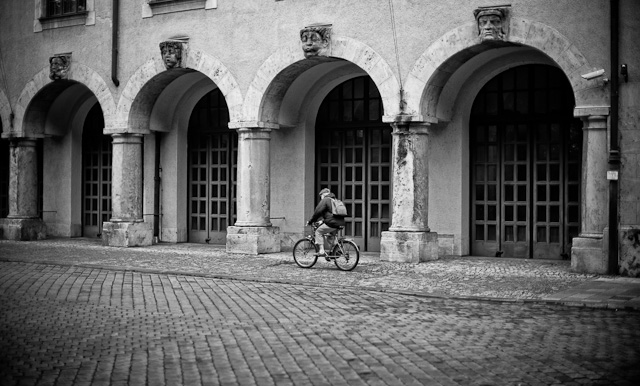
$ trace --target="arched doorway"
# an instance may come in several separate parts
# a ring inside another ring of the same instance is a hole
[[[236,222],[236,203],[237,157],[238,139],[237,132],[228,128],[229,116],[227,105],[224,96],[218,88],[206,94],[195,106],[189,122],[188,137],[188,166],[189,170],[188,207],[189,242],[203,243],[226,244],[226,228]]]
[[[345,235],[354,239],[363,250],[372,251],[380,251],[381,232],[388,230],[391,218],[391,126],[382,122],[382,102],[379,92],[371,78],[367,76],[361,76],[349,80],[334,88],[323,101],[318,113],[316,125],[316,191],[328,186],[346,204],[349,214],[346,220]]]
[[[487,83],[479,93],[474,102],[470,120],[471,186],[471,255],[557,259],[566,258],[570,251],[571,239],[578,235],[580,223],[580,190],[582,134],[580,122],[573,118],[574,100],[570,84],[560,69],[546,65],[523,65],[503,72]]]
[[[83,151],[82,164],[82,190],[83,194],[82,205],[82,233],[84,237],[101,237],[103,223],[111,220],[112,206],[111,192],[112,188],[112,137],[103,134],[104,124],[103,114],[99,103],[96,103],[89,112],[85,120],[82,136],[82,147]]]

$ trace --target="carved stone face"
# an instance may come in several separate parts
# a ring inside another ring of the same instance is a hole
[[[319,32],[311,30],[301,32],[301,40],[303,52],[305,57],[308,58],[313,56],[317,56],[322,49],[326,48],[328,44],[327,40],[323,39]]]
[[[503,36],[502,29],[502,18],[497,15],[494,14],[490,15],[483,15],[478,18],[478,24],[479,34],[482,41],[489,40],[502,40]]]
[[[50,74],[49,76],[51,80],[67,79],[68,67],[68,60],[64,57],[60,56],[50,57]]]
[[[180,67],[181,57],[182,52],[181,48],[178,44],[164,43],[161,47],[162,58],[166,68],[169,69]]]

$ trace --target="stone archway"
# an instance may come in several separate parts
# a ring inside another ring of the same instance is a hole
[[[406,113],[415,116],[417,121],[438,121],[437,111],[442,91],[452,75],[464,62],[482,52],[486,51],[494,46],[480,44],[477,35],[477,23],[471,22],[450,31],[429,46],[416,62],[405,81]],[[505,41],[507,45],[511,43],[531,47],[545,54],[565,73],[573,89],[577,106],[602,104],[602,95],[586,91],[593,86],[579,75],[592,70],[586,59],[566,37],[550,26],[534,21],[514,17],[510,19],[509,34]]]
[[[157,58],[151,59],[138,68],[128,81],[121,94],[113,121],[106,122],[106,132],[113,133],[146,131],[147,119],[153,107],[153,101],[140,94],[143,89],[151,79],[157,76],[168,76],[172,73],[167,70],[159,54]],[[227,102],[231,119],[239,120],[241,116],[242,102],[242,94],[235,79],[225,65],[217,59],[199,50],[189,50],[184,58],[186,68],[200,72],[209,78],[219,87]],[[177,69],[172,71],[179,76],[183,71]]]
[[[16,137],[27,136],[32,135],[32,128],[23,127],[25,124],[25,118],[28,113],[29,106],[39,92],[48,86],[54,83],[49,77],[51,67],[47,66],[35,75],[26,85],[23,89],[14,109],[14,113],[13,130],[7,132]],[[80,63],[72,63],[69,70],[67,80],[74,81],[83,84],[95,95],[103,110],[104,115],[107,120],[111,118],[116,111],[114,100],[112,96],[110,88],[100,75],[91,68]]]
[[[246,93],[241,121],[277,124],[278,111],[288,87],[299,74],[309,68],[319,63],[314,60],[304,61],[305,57],[298,41],[279,50],[268,58],[258,70]],[[373,80],[381,94],[385,115],[392,116],[399,114],[400,101],[399,92],[400,88],[399,83],[393,71],[385,59],[367,45],[354,39],[338,36],[332,36],[330,58],[342,59],[352,63],[364,70]]]

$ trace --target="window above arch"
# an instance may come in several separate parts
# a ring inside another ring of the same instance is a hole
[[[142,17],[145,18],[153,17],[155,15],[178,12],[200,9],[213,9],[217,8],[217,0],[143,0]]]
[[[82,25],[95,25],[95,0],[34,0],[35,4],[34,25],[34,32],[40,32],[44,30],[68,27]]]

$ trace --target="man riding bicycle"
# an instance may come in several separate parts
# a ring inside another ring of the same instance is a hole
[[[308,226],[322,218],[323,224],[318,227],[315,232],[315,244],[320,248],[316,256],[326,256],[324,235],[328,234],[335,231],[340,227],[344,227],[345,221],[343,217],[339,216],[334,216],[332,212],[332,204],[331,199],[337,197],[328,189],[324,188],[319,193],[321,200],[316,207],[313,215],[307,223]]]

